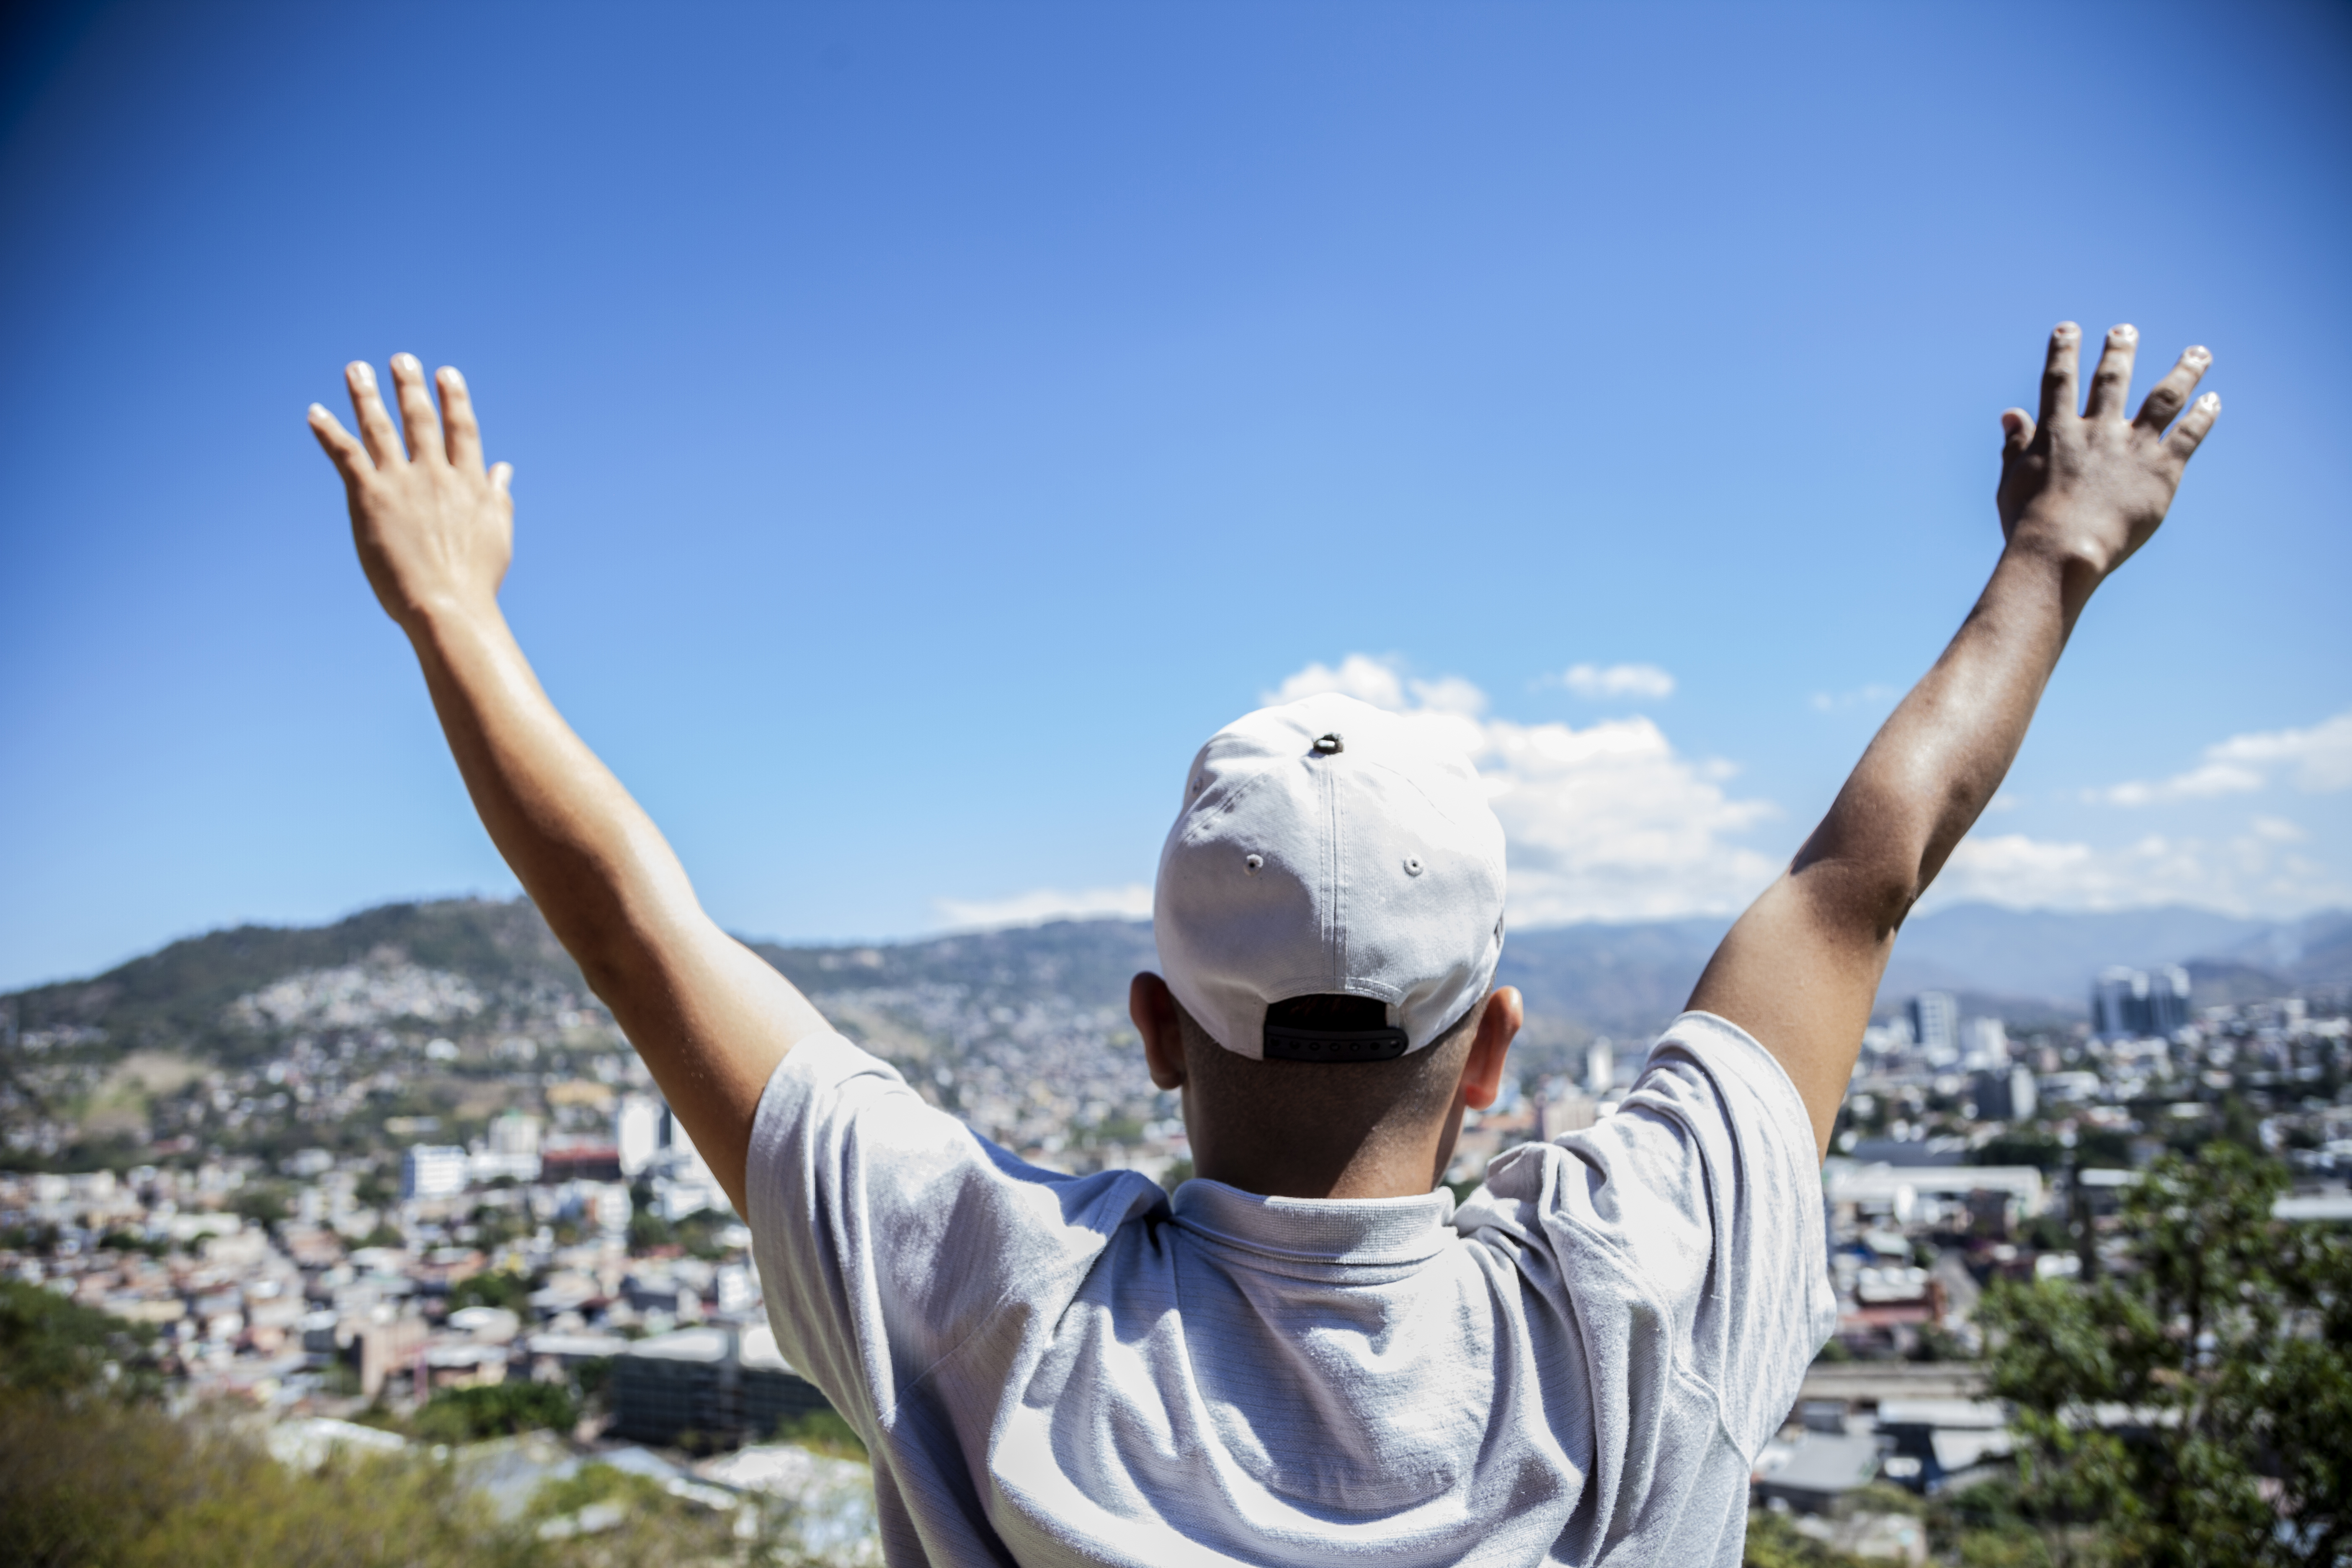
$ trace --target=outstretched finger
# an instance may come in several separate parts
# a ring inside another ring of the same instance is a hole
[[[2125,416],[2137,342],[2137,329],[2127,324],[2113,327],[2107,334],[2101,357],[2091,381],[2085,417],[2121,419]]]
[[[369,456],[378,468],[402,462],[404,458],[397,429],[383,402],[373,368],[364,361],[352,363],[346,369],[346,377],[360,433]]]
[[[357,484],[364,477],[373,472],[373,465],[360,441],[344,429],[330,411],[315,402],[308,410],[308,423],[315,437],[349,484]]]
[[[2004,433],[2003,452],[2004,461],[2023,453],[2031,445],[2036,433],[2036,423],[2021,408],[2011,408],[2002,413],[2000,419]]]
[[[2198,381],[2210,363],[2210,353],[2200,345],[2188,348],[2171,371],[2150,391],[2134,423],[2150,435],[2160,435],[2183,408]]]
[[[509,493],[513,468],[510,463],[501,462],[489,468],[488,477],[494,489],[502,497]]]
[[[390,367],[399,402],[411,459],[419,462],[446,462],[445,439],[420,362],[413,354],[398,353],[392,357]]]
[[[478,421],[472,409],[468,389],[460,373],[455,367],[444,366],[438,374],[448,461],[455,467],[478,473],[482,468],[482,451]]]
[[[2208,392],[2198,399],[2174,426],[2165,442],[2166,448],[2184,463],[2199,447],[2217,419],[2221,405],[2217,394]]]
[[[2077,411],[2077,358],[2080,332],[2074,322],[2062,322],[2052,331],[2042,384],[2038,424],[2047,426],[2057,420],[2074,417]]]

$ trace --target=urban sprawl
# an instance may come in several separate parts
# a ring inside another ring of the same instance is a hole
[[[340,1444],[400,1444],[366,1413],[411,1411],[446,1390],[601,1375],[597,1414],[541,1447],[548,1468],[601,1455],[724,1508],[763,1489],[809,1500],[863,1470],[773,1439],[824,1403],[775,1352],[743,1226],[605,1014],[578,993],[550,985],[492,997],[463,976],[393,959],[302,972],[238,997],[227,1021],[258,1047],[234,1067],[153,1050],[107,1057],[91,1029],[1,1027],[13,1061],[0,1173],[0,1272],[151,1330],[180,1398],[230,1398],[272,1417],[289,1462]],[[1822,1180],[1839,1330],[1790,1425],[1756,1469],[1758,1501],[1826,1521],[1843,1492],[1879,1480],[1926,1492],[1957,1485],[2010,1451],[2002,1408],[1977,1397],[1965,1369],[1979,1346],[1971,1310],[1989,1281],[2095,1271],[2119,1196],[2163,1150],[2221,1132],[2251,1140],[2290,1163],[2296,1181],[2282,1215],[2352,1216],[2352,1047],[2340,999],[2289,997],[2195,1007],[2181,969],[2100,974],[2084,1023],[2018,1031],[1929,991],[1869,1030]],[[899,1065],[918,1091],[1034,1163],[1074,1173],[1128,1166],[1173,1185],[1192,1168],[1174,1100],[1150,1087],[1133,1036],[1116,1010],[944,983],[836,989],[820,998],[844,1029]],[[1470,1113],[1448,1181],[1467,1188],[1501,1151],[1608,1118],[1641,1068],[1641,1043],[1591,1038],[1580,1066],[1515,1079],[1490,1112]],[[78,1171],[46,1168],[108,1117],[137,1162]],[[1874,1542],[1843,1521],[1846,1549],[1918,1558],[1899,1518]]]

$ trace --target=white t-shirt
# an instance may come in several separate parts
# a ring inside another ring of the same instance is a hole
[[[774,1073],[757,1115],[749,1164],[749,1220],[779,1348],[856,1426],[871,1449],[887,1555],[892,1564],[1333,1564],[1738,1563],[1752,1459],[1791,1407],[1811,1358],[1833,1328],[1816,1153],[1804,1107],[1780,1065],[1742,1030],[1711,1015],[1686,1014],[1666,1030],[1617,1113],[1591,1129],[1506,1152],[1458,1212],[1450,1194],[1360,1202],[1265,1198],[1197,1178],[1169,1196],[1132,1171],[1072,1177],[1032,1168],[925,1102],[888,1067],[837,1036],[802,1042]]]

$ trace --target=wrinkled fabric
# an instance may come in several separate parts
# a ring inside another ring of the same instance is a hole
[[[1029,1166],[922,1100],[893,1069],[836,1035],[796,1046],[769,1084],[754,1125],[748,1219],[779,1348],[857,1428],[872,1451],[887,1554],[892,1564],[1337,1564],[1736,1563],[1742,1553],[1749,1470],[1836,1321],[1826,1273],[1818,1162],[1806,1111],[1779,1063],[1732,1024],[1689,1013],[1664,1032],[1618,1111],[1591,1129],[1506,1152],[1458,1213],[1450,1194],[1364,1202],[1265,1198],[1197,1178],[1170,1197],[1136,1172],[1070,1177]]]

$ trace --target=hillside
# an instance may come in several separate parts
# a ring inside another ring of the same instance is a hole
[[[403,1016],[395,977],[441,974],[463,980],[470,996],[439,1005],[443,1024],[461,1014],[468,1028],[493,1028],[556,1009],[594,1008],[578,971],[527,901],[451,900],[382,906],[320,928],[243,926],[172,943],[99,976],[0,994],[0,1040],[24,1037],[235,1059],[328,1003],[277,1002],[258,1012],[235,1005],[295,976],[349,975],[338,995],[373,984],[383,994],[349,1003],[387,1020]],[[2080,1016],[2090,980],[2105,964],[2188,963],[2206,1001],[2352,986],[2352,911],[2332,911],[2294,922],[2263,923],[2185,907],[2096,914],[2021,911],[1976,903],[1916,918],[1901,937],[1880,1002],[1890,1008],[1920,988],[1954,989],[1976,1009],[2028,1019]],[[1055,996],[1083,1009],[1123,1009],[1129,975],[1156,962],[1148,923],[1101,920],[947,935],[898,943],[829,946],[751,942],[755,950],[816,999],[950,986],[986,1005]],[[1623,1036],[1654,1029],[1681,1005],[1727,922],[1696,919],[1538,929],[1510,933],[1499,979],[1525,991],[1531,1016],[1553,1025]]]

